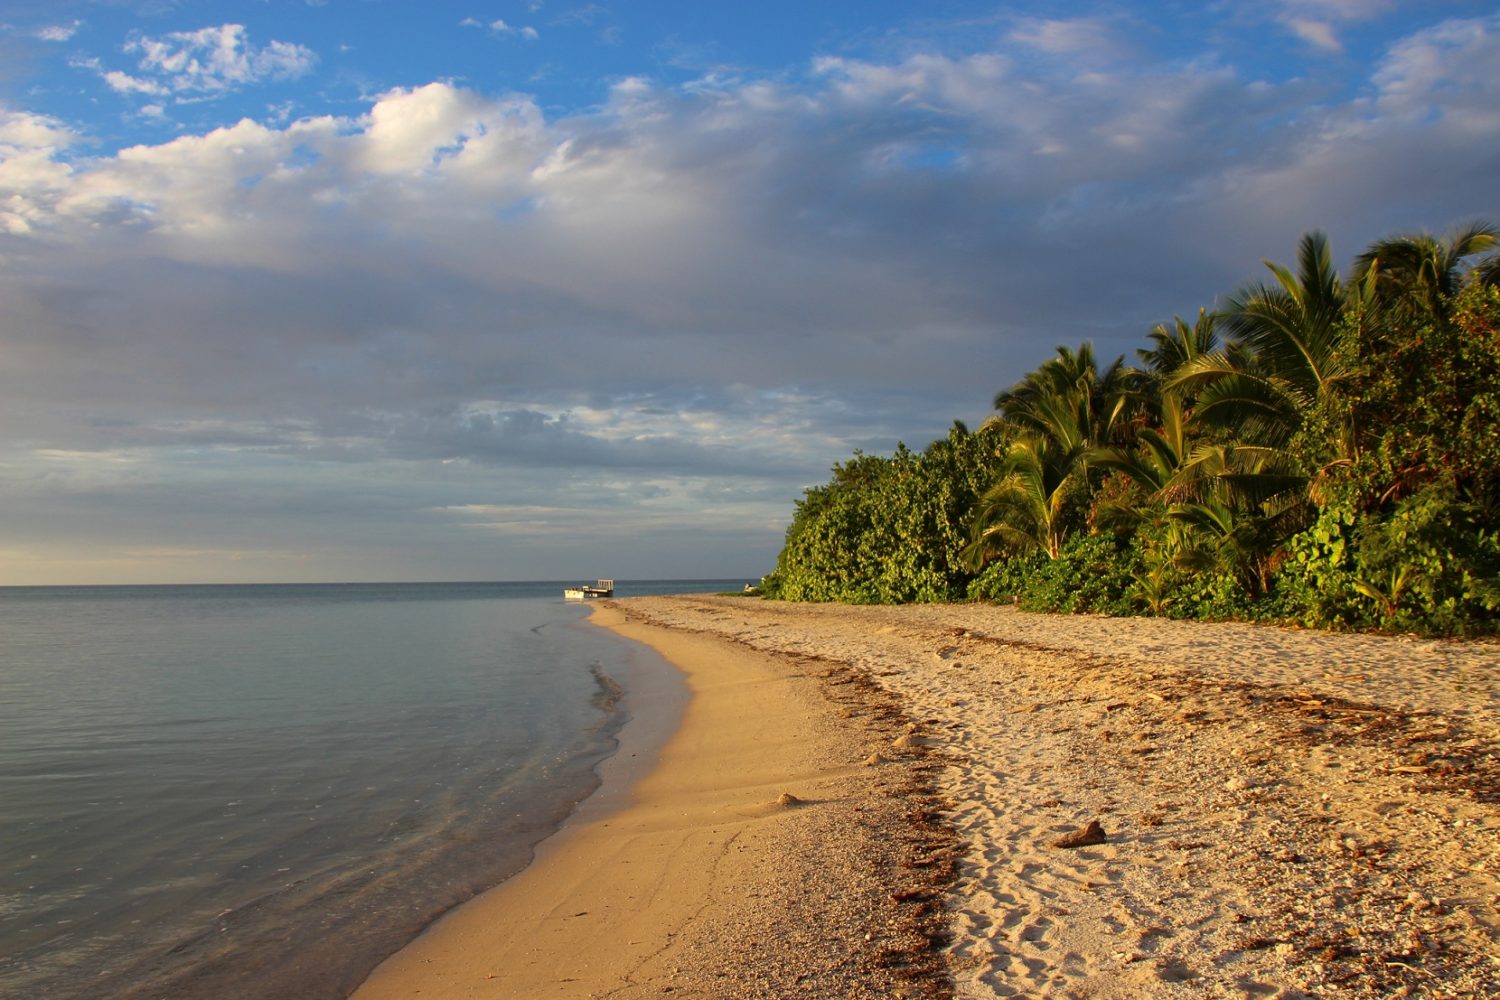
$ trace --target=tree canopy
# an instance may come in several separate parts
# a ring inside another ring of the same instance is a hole
[[[1008,599],[1033,608],[1261,619],[1331,627],[1403,629],[1435,634],[1495,632],[1500,615],[1500,333],[1500,230],[1476,222],[1449,235],[1401,234],[1377,241],[1355,258],[1347,280],[1339,276],[1327,237],[1313,231],[1298,241],[1295,268],[1267,262],[1271,280],[1244,283],[1191,324],[1177,317],[1150,330],[1135,367],[1096,358],[1092,344],[1065,347],[995,397],[996,415],[973,434],[960,424],[919,454],[902,446],[889,458],[857,454],[800,501],[766,594],[787,599],[877,602]]]

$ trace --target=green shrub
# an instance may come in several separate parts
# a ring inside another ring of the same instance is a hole
[[[1139,548],[1114,535],[1103,533],[1094,535],[1077,535],[1065,542],[1057,559],[1050,560],[1040,554],[1013,558],[990,564],[969,588],[970,597],[1004,601],[1017,600],[1022,609],[1036,611],[1098,612],[1113,614],[1132,614],[1140,603],[1134,595],[1136,576],[1145,570]]]
[[[1500,631],[1500,537],[1477,505],[1457,503],[1445,484],[1435,484],[1401,501],[1388,515],[1326,510],[1311,528],[1291,541],[1291,556],[1277,584],[1289,617],[1308,625],[1344,628],[1380,628],[1434,635],[1477,635]]]
[[[788,600],[869,603],[939,602],[962,599],[972,578],[959,557],[969,537],[969,521],[978,496],[994,476],[999,433],[989,428],[972,434],[957,422],[949,434],[918,453],[900,445],[890,458],[857,454],[849,461],[835,465],[830,483],[808,489],[797,507],[775,570],[764,583],[765,596]]]
[[[1017,601],[1028,585],[1030,579],[1037,569],[1049,562],[1043,553],[1035,552],[1030,554],[1002,559],[991,562],[968,585],[967,596],[972,600],[988,600],[1007,603]]]

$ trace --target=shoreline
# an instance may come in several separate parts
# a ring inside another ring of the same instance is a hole
[[[601,768],[602,783],[520,873],[445,915],[375,970],[352,996],[360,1000],[419,996],[656,996],[669,991],[691,996],[810,997],[944,996],[945,972],[932,950],[936,870],[914,874],[901,865],[915,851],[933,852],[944,838],[930,820],[906,815],[925,793],[924,752],[914,746],[870,767],[865,760],[901,737],[905,720],[889,705],[874,712],[870,696],[853,688],[841,706],[828,697],[828,666],[765,653],[716,637],[646,624],[616,601],[595,605],[590,621],[648,648],[680,672],[689,693],[679,716],[638,714],[654,708],[636,677],[623,685],[633,706],[617,752]]]
[[[382,962],[446,912],[512,876],[600,784],[599,766],[618,751],[617,732],[627,716],[608,677],[631,678],[640,653],[536,585],[437,585],[371,588],[264,587],[254,595],[191,587],[101,598],[91,587],[6,604],[17,640],[2,659],[16,695],[7,707],[11,798],[3,824],[11,906],[0,918],[0,995],[66,997],[346,997]],[[107,696],[115,681],[163,696],[120,700]],[[202,712],[227,690],[240,696],[223,714]],[[77,650],[77,662],[58,662],[56,650]]]
[[[611,602],[607,626],[655,649],[686,671],[694,695],[680,728],[619,813],[571,819],[540,862],[482,898],[484,910],[463,908],[397,956],[407,978],[358,997],[563,995],[844,996],[1341,997],[1500,995],[1500,643],[1304,632],[1250,625],[1037,615],[991,605],[862,606],[797,604],[687,595]],[[768,697],[697,718],[729,676]],[[1065,844],[1091,821],[1102,824],[1102,842]],[[622,893],[622,868],[651,869]],[[746,722],[782,727],[744,740]],[[547,976],[516,978],[535,962],[549,962]],[[621,865],[623,843],[644,849]],[[781,790],[803,803],[777,807]]]

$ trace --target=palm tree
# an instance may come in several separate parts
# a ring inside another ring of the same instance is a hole
[[[1201,308],[1197,320],[1191,327],[1181,317],[1174,317],[1172,323],[1159,323],[1147,334],[1153,346],[1135,352],[1145,367],[1142,373],[1158,383],[1169,377],[1189,361],[1218,350],[1220,345],[1217,329],[1218,315]]]
[[[1500,287],[1500,253],[1492,253],[1474,265],[1471,274],[1473,279],[1491,287]]]
[[[1106,447],[1094,450],[1089,457],[1096,465],[1123,473],[1133,484],[1153,500],[1167,500],[1174,491],[1173,484],[1188,462],[1190,449],[1187,413],[1182,397],[1178,393],[1166,392],[1161,395],[1157,407],[1158,426],[1139,429],[1135,448]]]
[[[1128,432],[1126,370],[1121,356],[1101,371],[1090,343],[1085,342],[1075,351],[1059,345],[1054,356],[994,399],[999,421],[1020,431],[1008,448],[999,477],[977,504],[971,542],[964,550],[965,562],[976,572],[990,556],[999,553],[1017,554],[1039,550],[1056,559],[1077,515],[1075,500],[1088,484],[1088,457],[1097,446],[1121,438]]]
[[[1416,313],[1439,322],[1447,322],[1447,303],[1461,288],[1465,277],[1464,260],[1494,251],[1500,238],[1500,229],[1488,223],[1475,222],[1440,239],[1428,233],[1402,234],[1377,241],[1355,260],[1353,280],[1369,287],[1373,306],[1380,313]],[[1500,254],[1479,263],[1474,270],[1475,278],[1490,284],[1500,283]]]
[[[1300,238],[1298,271],[1267,261],[1276,282],[1249,284],[1229,297],[1222,317],[1230,336],[1229,347],[1192,357],[1166,383],[1166,388],[1196,396],[1194,423],[1228,431],[1237,439],[1274,447],[1285,447],[1317,404],[1330,402],[1355,372],[1344,351],[1342,326],[1350,296],[1337,275],[1325,234],[1313,231]],[[1340,452],[1347,454],[1354,446],[1347,427],[1340,430]]]
[[[1248,444],[1226,444],[1190,437],[1186,409],[1180,396],[1169,391],[1160,398],[1160,427],[1140,430],[1136,449],[1102,449],[1092,456],[1097,465],[1123,473],[1145,496],[1145,505],[1113,514],[1115,523],[1154,520],[1166,529],[1161,555],[1181,569],[1215,567],[1235,573],[1250,593],[1265,592],[1279,542],[1300,527],[1306,479],[1294,470],[1286,453],[1280,449]]]
[[[1164,385],[1189,362],[1221,350],[1221,344],[1217,329],[1219,315],[1200,309],[1196,322],[1190,325],[1180,317],[1174,317],[1170,323],[1158,323],[1148,334],[1152,346],[1135,351],[1140,365],[1127,370],[1126,375],[1137,434],[1143,429],[1173,418],[1163,413],[1164,407],[1171,405],[1191,410],[1196,400],[1180,395],[1168,405]],[[1232,346],[1224,348],[1230,363],[1236,364],[1240,361],[1238,349]]]
[[[1080,443],[1087,447],[1106,443],[1119,435],[1127,412],[1126,385],[1127,377],[1122,355],[1101,371],[1090,343],[1084,342],[1076,352],[1062,345],[1056,349],[1056,356],[1025,376],[1019,383],[995,396],[994,406],[1006,421],[1031,431],[1048,435],[1065,447]]]
[[[990,556],[998,553],[1021,554],[1041,550],[1051,559],[1057,559],[1067,534],[1070,499],[1080,485],[1085,447],[1081,444],[1063,445],[1044,433],[1024,434],[1011,443],[998,480],[980,497],[973,524],[973,541],[964,550],[963,559],[971,570],[977,571]]]

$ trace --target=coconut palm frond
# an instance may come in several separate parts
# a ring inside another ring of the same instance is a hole
[[[1500,244],[1500,228],[1484,221],[1475,221],[1441,238],[1425,233],[1401,234],[1379,240],[1369,246],[1355,261],[1354,280],[1368,285],[1371,304],[1380,312],[1397,315],[1414,311],[1442,322],[1446,320],[1448,299],[1457,293],[1466,277],[1464,261],[1481,254],[1492,254]],[[1475,266],[1476,278],[1483,281],[1493,269],[1500,278],[1500,265],[1491,257]]]
[[[1011,444],[998,480],[980,499],[973,524],[973,539],[986,543],[980,554],[981,561],[992,550],[1020,552],[1039,547],[1054,559],[1060,550],[1066,525],[1067,501],[1077,478],[1081,473],[1087,448],[1080,444],[1063,446],[1045,435],[1023,435]]]

